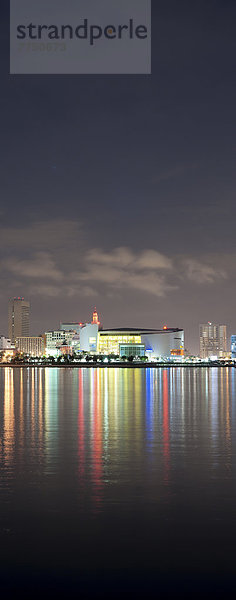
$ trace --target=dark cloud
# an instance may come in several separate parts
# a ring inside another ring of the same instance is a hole
[[[2,262],[2,267],[7,271],[23,278],[35,279],[54,280],[59,282],[62,280],[63,276],[59,269],[56,266],[54,261],[48,252],[38,252],[30,259],[24,260],[20,260],[16,257],[9,258]]]
[[[100,248],[87,248],[85,240],[82,248],[80,244],[80,227],[77,223],[48,221],[45,226],[41,223],[32,223],[30,227],[10,231],[14,238],[14,248],[9,248],[3,241],[2,254],[7,251],[7,257],[3,257],[0,263],[0,272],[8,276],[10,287],[12,287],[12,277],[18,277],[23,284],[26,291],[31,295],[39,294],[51,297],[61,296],[62,290],[64,297],[83,296],[98,296],[102,285],[106,295],[113,291],[124,294],[129,290],[134,290],[138,301],[139,294],[152,295],[161,298],[180,288],[183,284],[210,285],[227,278],[228,256],[224,261],[222,256],[218,265],[215,256],[195,257],[180,255],[167,256],[154,249],[145,249],[137,251],[130,247],[113,248],[108,251]],[[77,245],[76,251],[71,251],[70,242]],[[65,244],[65,236],[69,235],[69,242]],[[22,257],[26,249],[30,256]],[[41,249],[45,246],[49,247],[47,251]]]

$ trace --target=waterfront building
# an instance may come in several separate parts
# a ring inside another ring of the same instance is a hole
[[[144,357],[145,355],[145,345],[140,343],[138,344],[128,343],[126,344],[122,343],[124,344],[119,344],[119,357],[121,358],[124,356],[128,357],[132,356],[136,358],[137,357]]]
[[[61,355],[69,356],[72,355],[72,346],[68,346],[66,342],[65,341],[59,349]]]
[[[166,327],[161,330],[147,329],[138,329],[130,328],[103,330],[99,331],[97,344],[98,352],[102,354],[113,354],[120,355],[121,347],[130,345],[140,347],[140,345],[144,345],[145,349],[145,354],[151,358],[159,358],[182,357],[184,356],[184,333],[183,329],[175,328],[169,328]]]
[[[98,322],[87,323],[81,327],[80,333],[75,335],[70,331],[66,332],[61,330],[57,331],[46,332],[46,354],[52,354],[64,345],[71,347],[73,352],[78,352],[97,353],[105,355],[114,354],[120,356],[147,356],[150,358],[159,358],[184,357],[184,333],[183,329],[165,327],[161,330],[151,329],[144,329],[124,328],[104,330],[99,329],[99,319],[95,317]]]
[[[201,324],[199,334],[200,332],[200,357],[204,359],[212,357],[222,358],[226,356],[227,352],[227,329],[226,325],[214,324],[209,322],[206,324]]]
[[[60,323],[60,330],[65,331],[72,331],[76,334],[79,334],[82,326],[84,325],[80,322],[62,322],[64,323]]]
[[[29,323],[30,307],[30,303],[23,298],[19,297],[10,300],[8,306],[8,330],[9,338],[12,344],[15,344],[16,337],[29,336],[29,331],[30,327]]]
[[[231,358],[235,360],[236,360],[236,335],[232,335],[231,338]]]
[[[56,356],[60,354],[59,348],[65,343],[69,346],[71,347],[72,345],[72,340],[75,335],[74,331],[57,330],[53,330],[45,333],[45,352],[47,356],[50,355],[54,355]]]
[[[40,356],[44,355],[45,351],[45,340],[43,336],[24,336],[20,337],[17,337],[16,340],[15,344],[16,350],[23,353],[33,357]]]
[[[73,338],[72,339],[71,346],[72,344],[72,353],[79,353],[80,351],[80,334],[75,334]]]
[[[4,350],[11,349],[11,341],[10,339],[5,337],[6,336],[0,336],[0,351]]]
[[[14,347],[10,346],[12,347],[1,351],[0,354],[0,362],[7,363],[16,355],[16,351]]]
[[[90,323],[88,324],[87,324],[81,329],[80,334],[80,351],[83,352],[87,352],[96,353],[98,348],[98,335],[99,325],[95,323],[94,324]]]
[[[109,330],[101,330],[98,335],[98,352],[105,355],[112,354],[119,355],[120,351],[120,346],[135,345],[139,345],[142,343],[141,339],[141,335],[140,331],[136,330],[128,329],[111,329]]]

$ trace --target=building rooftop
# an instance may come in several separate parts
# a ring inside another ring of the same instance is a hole
[[[159,329],[154,329],[146,328],[148,329],[139,328],[135,328],[123,327],[125,328],[120,328],[104,329],[100,330],[100,334],[106,333],[116,334],[117,332],[117,334],[125,332],[132,333],[150,333],[155,334],[153,333],[159,334],[163,334],[171,332],[173,333],[176,332],[180,332],[184,330],[180,328],[168,328],[157,330]]]

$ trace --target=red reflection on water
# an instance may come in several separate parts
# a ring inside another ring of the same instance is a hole
[[[163,373],[163,442],[164,464],[164,478],[165,482],[169,482],[170,453],[170,446],[169,423],[169,403],[168,380],[168,374],[166,370]]]
[[[84,405],[83,382],[83,373],[82,368],[79,373],[78,401],[78,455],[79,463],[78,461],[79,478],[82,482],[84,480],[85,466],[85,442],[84,419]]]
[[[94,376],[94,383],[93,406],[93,447],[92,451],[93,455],[93,472],[94,494],[94,498],[96,509],[101,502],[102,478],[102,423],[101,404],[100,375],[99,370],[96,370]]]

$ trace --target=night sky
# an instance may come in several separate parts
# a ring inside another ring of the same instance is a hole
[[[1,152],[0,171],[1,200],[0,207],[1,284],[0,289],[0,334],[7,334],[7,305],[9,297],[22,295],[31,301],[31,334],[37,334],[56,327],[63,320],[89,321],[95,304],[105,327],[120,326],[161,327],[165,324],[184,328],[186,332],[186,348],[198,352],[198,323],[210,321],[227,324],[229,336],[236,331],[235,288],[236,281],[235,216],[235,29],[236,0],[153,0],[152,35],[152,76],[9,76],[9,2],[1,0],[0,66],[1,70],[0,119]]]

